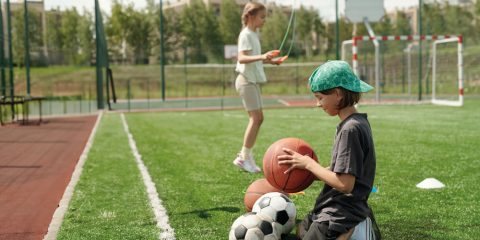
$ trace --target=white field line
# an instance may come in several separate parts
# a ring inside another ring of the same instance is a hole
[[[124,114],[122,112],[121,117],[123,123],[124,129],[128,137],[130,147],[137,163],[137,165],[142,175],[143,181],[147,189],[148,196],[157,222],[157,226],[160,230],[160,240],[175,240],[174,230],[169,224],[168,219],[169,219],[165,208],[164,208],[156,190],[155,184],[152,180],[147,168],[143,162],[137,148],[136,143],[132,135],[129,131],[128,125],[125,118]]]
[[[80,178],[81,174],[83,170],[83,166],[86,160],[91,147],[101,119],[103,115],[103,111],[100,111],[97,117],[97,119],[84,149],[76,165],[70,181],[65,191],[57,209],[55,210],[54,214],[50,223],[46,234],[43,239],[46,240],[54,240],[56,239],[71,199],[76,185]]]

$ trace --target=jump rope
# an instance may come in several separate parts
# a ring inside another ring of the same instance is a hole
[[[280,54],[282,50],[287,39],[289,33],[292,26],[293,24],[292,32],[292,36],[289,48],[287,54],[281,57],[275,58],[271,60],[278,63],[280,63],[279,64],[286,60],[289,56],[293,46],[295,36],[296,18],[296,11],[294,6],[295,2],[294,0],[292,7],[292,10],[287,28],[280,46],[278,49],[278,54]]]

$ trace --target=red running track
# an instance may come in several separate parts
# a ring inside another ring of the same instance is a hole
[[[19,239],[26,240],[41,240],[47,232],[49,224],[69,182],[75,167],[84,149],[98,116],[82,116],[82,117],[49,119],[40,125],[20,125],[12,124],[0,127],[0,240],[15,240]]]

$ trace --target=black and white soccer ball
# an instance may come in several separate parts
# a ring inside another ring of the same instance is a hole
[[[281,228],[281,234],[287,234],[294,228],[295,224],[296,214],[296,207],[292,201],[286,195],[279,192],[271,192],[263,195],[255,202],[251,211],[259,214],[266,215],[273,219],[275,223],[279,224]]]
[[[239,239],[248,240],[279,240],[281,236],[281,230],[278,226],[274,226],[273,220],[269,217],[264,215],[248,212],[241,216],[236,219],[232,225],[229,234],[229,240],[241,240]]]

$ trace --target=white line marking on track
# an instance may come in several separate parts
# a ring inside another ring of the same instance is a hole
[[[137,163],[137,165],[140,171],[145,185],[147,189],[148,196],[156,218],[157,226],[160,230],[160,240],[174,240],[175,238],[174,229],[169,225],[168,218],[169,220],[166,210],[163,206],[158,194],[154,183],[149,173],[147,168],[143,162],[139,153],[133,136],[129,131],[128,125],[125,118],[124,114],[122,112],[121,117],[123,123],[124,129],[128,137],[130,147]]]
[[[286,106],[290,106],[290,102],[289,104],[286,100],[280,99],[277,100],[277,101],[282,104]]]
[[[101,119],[103,115],[103,112],[100,112],[97,118],[96,122],[94,126],[84,149],[76,165],[70,181],[65,191],[57,209],[55,210],[54,214],[50,223],[46,234],[43,239],[46,240],[54,240],[56,239],[62,223],[66,212],[68,209],[69,203],[73,195],[74,190],[76,185],[80,178],[81,174],[83,170],[83,166],[86,160],[91,147]]]

